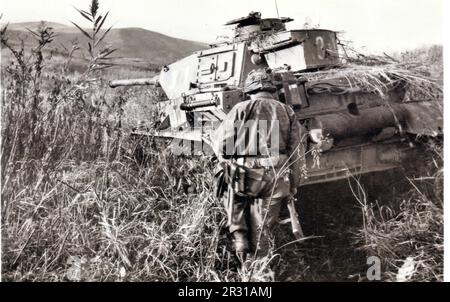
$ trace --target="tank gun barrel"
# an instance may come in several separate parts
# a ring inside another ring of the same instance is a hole
[[[156,76],[152,78],[131,79],[118,80],[114,80],[109,82],[109,87],[114,88],[121,86],[154,86],[159,87],[159,75]]]

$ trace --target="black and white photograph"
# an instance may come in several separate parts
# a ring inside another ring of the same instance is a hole
[[[273,298],[272,283],[343,282],[444,282],[444,21],[444,0],[128,0],[5,0],[0,4],[1,92],[1,281],[8,282],[167,282],[180,284],[174,296],[212,299],[217,290],[188,288],[189,282],[245,282],[243,286],[223,287],[220,296]]]

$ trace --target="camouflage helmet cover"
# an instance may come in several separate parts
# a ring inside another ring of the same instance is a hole
[[[244,92],[247,93],[254,93],[260,91],[264,91],[275,92],[276,88],[271,79],[270,75],[268,71],[264,69],[255,69],[257,70],[253,70],[249,73],[245,82]]]

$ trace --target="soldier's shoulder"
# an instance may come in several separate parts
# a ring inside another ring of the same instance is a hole
[[[253,102],[254,102],[253,100],[249,99],[247,100],[241,101],[236,104],[235,106],[242,107],[248,106],[249,105]]]
[[[272,98],[264,98],[260,100],[262,105],[263,104],[265,103],[265,104],[276,107],[285,108],[288,110],[292,110],[292,108],[284,103],[276,99]]]
[[[257,100],[262,103],[269,103],[271,104],[283,106],[284,104],[278,100],[272,97],[268,98],[270,97],[260,97],[262,98],[258,98]]]
[[[284,103],[281,103],[284,108],[286,108],[286,110],[290,113],[294,114],[295,113],[293,108],[290,106]]]
[[[244,100],[246,101],[242,101],[233,106],[233,109],[236,110],[244,110],[249,107],[250,107],[253,102],[256,102],[253,100]]]

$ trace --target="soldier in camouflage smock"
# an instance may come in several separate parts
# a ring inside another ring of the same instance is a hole
[[[219,160],[218,169],[216,175],[225,175],[218,180],[219,195],[223,200],[228,216],[228,224],[229,230],[232,235],[235,249],[239,258],[244,260],[248,252],[253,252],[260,257],[268,254],[272,245],[272,229],[277,220],[282,202],[291,196],[295,195],[300,182],[304,160],[304,150],[302,142],[302,127],[296,119],[294,111],[288,106],[278,101],[274,93],[276,89],[265,70],[255,70],[249,74],[245,84],[245,93],[250,96],[250,100],[241,102],[234,106],[213,136],[213,148]],[[222,178],[227,189],[220,189]]]

